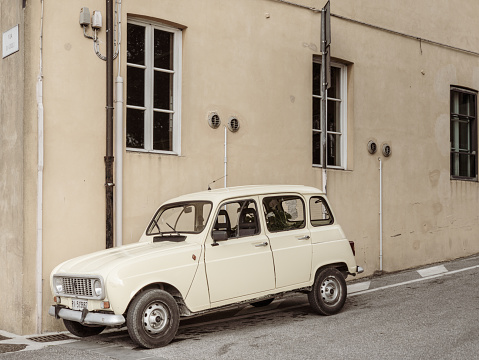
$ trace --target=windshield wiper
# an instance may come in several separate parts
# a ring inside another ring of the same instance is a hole
[[[186,238],[186,236],[179,234],[181,233],[176,232],[174,233],[167,234],[163,233],[164,234],[156,236],[153,238],[153,242],[171,241],[174,242],[181,242],[185,240]]]

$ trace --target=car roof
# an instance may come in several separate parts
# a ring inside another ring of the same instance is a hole
[[[189,200],[203,200],[215,202],[221,201],[224,199],[247,196],[252,196],[269,194],[286,193],[317,194],[324,195],[322,191],[316,188],[302,185],[249,185],[247,186],[240,186],[223,188],[205,191],[182,195],[178,197],[169,200],[164,203],[171,203]]]

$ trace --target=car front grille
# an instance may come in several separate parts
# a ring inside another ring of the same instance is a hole
[[[63,277],[63,289],[64,294],[71,295],[93,297],[93,285],[94,279],[88,278],[81,278]]]

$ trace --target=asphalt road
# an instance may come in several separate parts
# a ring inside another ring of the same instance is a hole
[[[91,338],[62,341],[40,345],[28,343],[25,350],[0,353],[0,359],[117,359],[121,360],[160,359],[353,359],[479,359],[479,256],[420,269],[362,280],[350,286],[350,294],[341,313],[330,317],[319,316],[309,307],[306,295],[300,295],[276,301],[266,307],[259,309],[247,306],[187,320],[181,322],[178,334],[174,341],[164,348],[148,350],[139,349],[130,341],[126,329],[112,330]],[[2,340],[0,347],[13,343],[20,344],[19,339]]]

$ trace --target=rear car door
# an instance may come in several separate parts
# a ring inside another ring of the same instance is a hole
[[[273,254],[276,278],[276,288],[280,288],[288,286],[301,284],[309,282],[311,275],[311,271],[312,249],[310,231],[306,225],[307,214],[304,199],[299,195],[288,195],[278,195],[264,196],[261,198],[267,229],[266,234],[270,241]]]
[[[274,269],[272,255],[268,239],[261,227],[258,212],[258,198],[251,197],[226,201],[219,208],[217,212],[213,230],[209,235],[212,240],[214,232],[222,232],[226,235],[224,239],[206,244],[205,253],[206,270],[211,304],[243,297],[254,297],[254,294],[274,289],[275,285]]]

